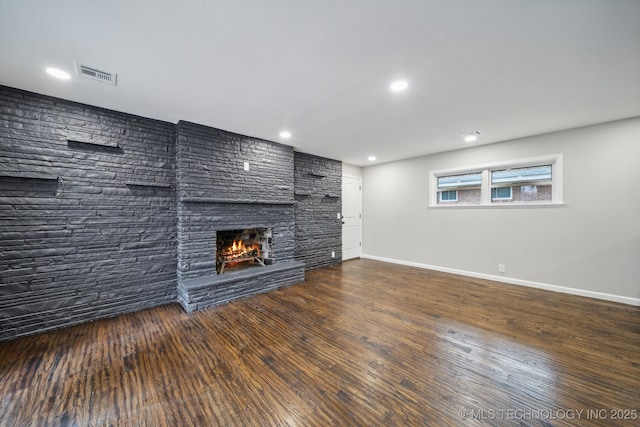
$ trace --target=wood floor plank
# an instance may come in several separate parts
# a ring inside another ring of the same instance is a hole
[[[308,272],[304,283],[187,315],[175,304],[6,342],[0,342],[0,426],[163,426],[190,425],[249,426],[538,425],[639,425],[640,415],[640,307],[625,305],[367,260],[353,260],[338,266]]]

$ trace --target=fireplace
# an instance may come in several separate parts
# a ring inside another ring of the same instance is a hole
[[[272,232],[271,228],[252,228],[250,229],[216,231],[216,270],[217,274],[223,274],[229,272],[256,267],[263,267],[273,263],[273,249]]]
[[[305,263],[296,260],[296,234],[294,184],[294,153],[292,147],[235,134],[186,122],[181,122],[176,126],[177,193],[178,237],[177,246],[178,300],[187,312],[213,307],[224,303],[277,289],[304,281]]]

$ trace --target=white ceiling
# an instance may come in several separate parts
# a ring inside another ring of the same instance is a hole
[[[180,119],[292,145],[298,150],[359,165],[368,165],[367,156],[375,154],[377,163],[466,147],[459,134],[479,129],[483,134],[478,143],[488,143],[640,115],[640,0],[150,0],[0,0],[0,84],[175,123]],[[57,67],[73,73],[75,60],[119,74],[116,87],[74,77],[71,81],[55,80],[44,73],[45,67]],[[403,93],[391,93],[387,86],[397,78],[407,79],[410,87]],[[278,134],[286,127],[294,136],[283,142]]]

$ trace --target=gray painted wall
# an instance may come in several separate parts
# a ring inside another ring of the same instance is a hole
[[[509,281],[526,281],[581,290],[583,294],[598,293],[638,300],[640,295],[640,154],[640,118],[575,129],[363,168],[363,251],[365,255],[501,277]],[[564,153],[564,207],[534,208],[428,208],[428,187],[429,171],[546,155]],[[506,264],[506,274],[498,274],[497,265]]]
[[[351,176],[362,177],[362,167],[353,165],[346,163],[342,162],[342,174],[345,175]]]

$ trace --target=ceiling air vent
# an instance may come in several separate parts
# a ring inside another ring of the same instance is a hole
[[[76,62],[76,69],[77,73],[80,77],[97,81],[115,86],[117,82],[117,74],[102,70],[82,64]]]

